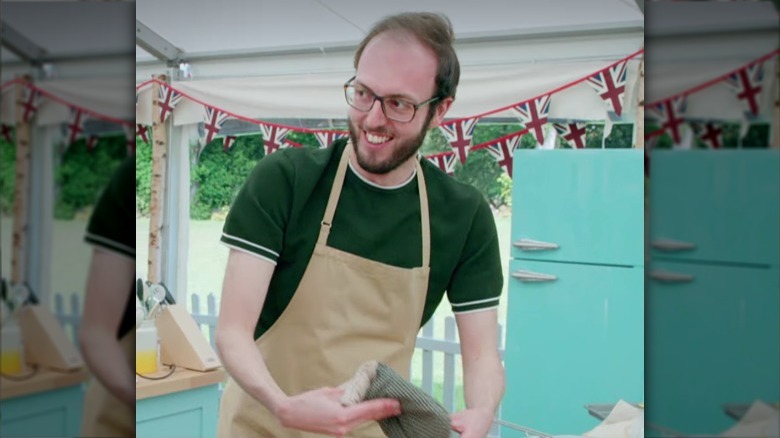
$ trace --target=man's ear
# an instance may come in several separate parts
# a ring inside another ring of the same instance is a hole
[[[430,122],[428,128],[431,129],[435,128],[439,126],[443,120],[450,107],[454,101],[454,97],[448,97],[439,102],[436,106],[435,113]]]

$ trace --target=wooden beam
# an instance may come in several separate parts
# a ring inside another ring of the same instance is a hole
[[[15,111],[16,117],[15,146],[16,156],[13,216],[12,258],[11,265],[11,283],[16,284],[21,284],[27,281],[26,272],[28,233],[29,226],[28,221],[28,205],[30,188],[31,120],[25,121],[23,116],[25,112],[24,91],[31,82],[30,76],[24,76],[16,86],[16,102]]]
[[[161,264],[162,256],[162,233],[166,186],[166,174],[169,143],[168,136],[170,117],[163,122],[159,118],[159,103],[158,98],[161,85],[157,82],[152,83],[152,139],[152,165],[150,211],[150,221],[148,259],[148,271],[147,280],[153,283],[159,283],[161,279],[162,268]],[[166,74],[154,77],[164,83],[168,83]]]

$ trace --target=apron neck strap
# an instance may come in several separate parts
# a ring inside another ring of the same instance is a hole
[[[323,218],[317,243],[323,245],[327,245],[327,241],[343,185],[352,149],[351,141],[348,141],[342,154],[331,190]],[[430,260],[430,226],[427,191],[421,165],[419,160],[415,160],[416,172],[420,197],[422,233],[422,267],[429,268]]]

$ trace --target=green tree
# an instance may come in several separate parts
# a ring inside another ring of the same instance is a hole
[[[55,198],[54,215],[55,219],[70,220],[80,211],[95,204],[98,198],[109,182],[115,170],[127,155],[125,135],[101,137],[93,149],[88,151],[85,139],[78,140],[67,148],[63,154],[59,165],[55,170]]]
[[[0,214],[6,215],[10,215],[13,209],[14,192],[15,182],[15,149],[14,145],[4,140],[0,139]]]
[[[192,182],[197,184],[198,189],[192,202],[190,215],[191,219],[206,220],[210,219],[215,212],[223,211],[228,208],[257,162],[264,154],[262,135],[248,135],[237,137],[231,148],[227,152],[223,149],[221,141],[213,141],[203,149],[198,165],[195,169],[191,169]]]

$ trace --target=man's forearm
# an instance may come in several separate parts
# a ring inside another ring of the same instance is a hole
[[[252,338],[242,333],[223,332],[217,335],[217,348],[223,365],[232,378],[240,385],[242,389],[265,406],[270,412],[275,413],[279,406],[287,397],[274,380],[269,371],[261,354],[258,350]]]
[[[483,409],[488,410],[494,414],[503,396],[505,388],[505,371],[497,353],[483,356],[464,364],[464,393],[467,409]]]
[[[102,385],[107,391],[128,405],[132,407],[135,403],[135,391],[134,374],[130,366],[128,359],[114,334],[97,328],[83,326],[78,338],[78,342],[86,364],[92,374]]]

